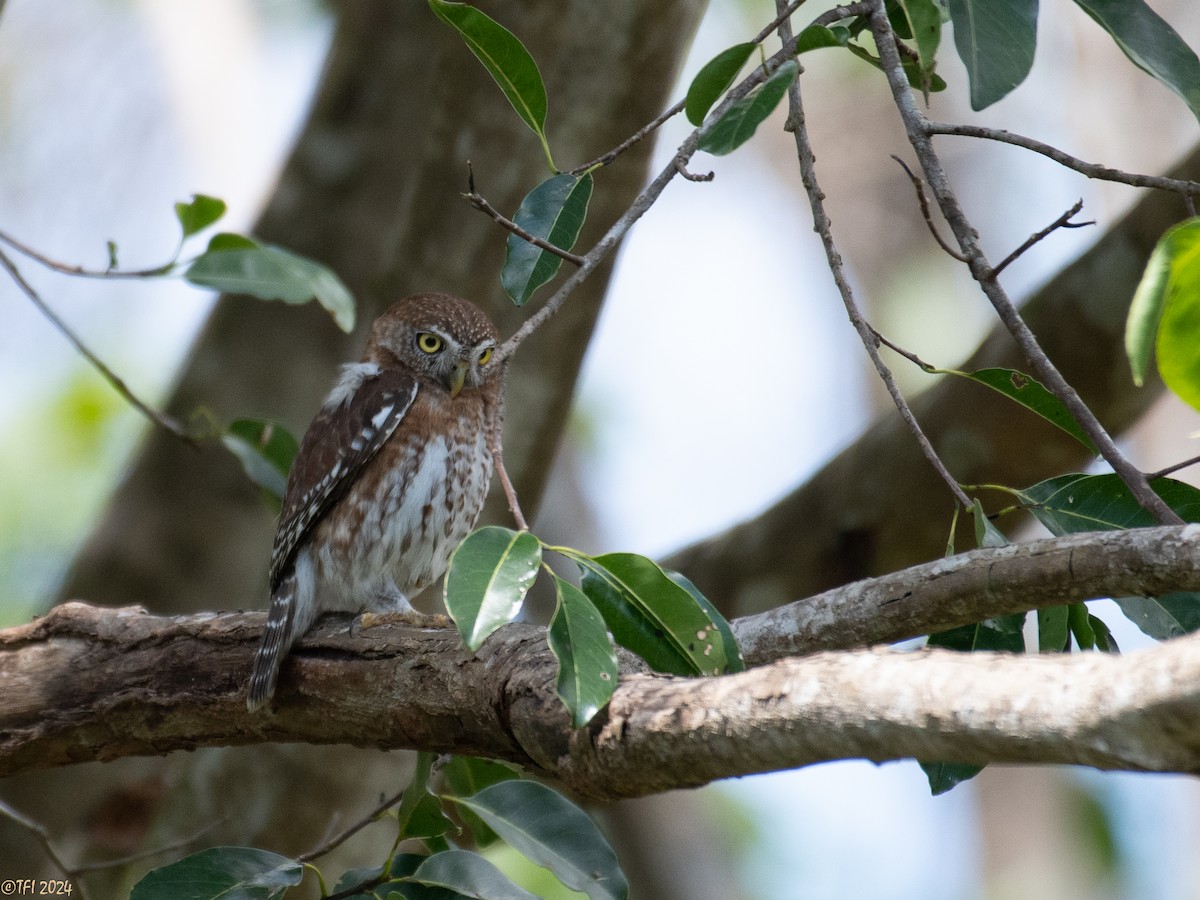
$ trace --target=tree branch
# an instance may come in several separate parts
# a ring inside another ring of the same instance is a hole
[[[287,664],[275,706],[267,713],[247,714],[242,694],[264,617],[256,612],[156,618],[134,608],[106,609],[70,602],[31,624],[0,632],[0,775],[78,762],[209,746],[275,742],[340,743],[485,755],[514,762],[592,798],[637,796],[734,776],[853,756],[877,760],[915,756],[949,761],[1075,763],[1107,768],[1189,771],[1200,769],[1200,636],[1181,638],[1144,653],[1117,658],[1090,654],[1037,657],[861,650],[779,658],[863,640],[888,640],[1006,612],[1101,595],[1200,588],[1200,526],[1082,535],[972,553],[798,603],[773,615],[734,623],[752,663],[767,663],[745,673],[704,680],[657,676],[627,668],[610,708],[583,730],[573,730],[555,691],[556,664],[540,628],[514,624],[495,633],[476,654],[465,649],[452,628],[384,624],[350,636],[346,620],[327,619],[306,638]],[[771,642],[760,637],[772,628],[785,637]]]

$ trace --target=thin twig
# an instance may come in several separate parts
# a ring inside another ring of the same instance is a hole
[[[713,181],[715,177],[713,170],[703,174],[697,174],[693,173],[688,170],[684,161],[677,157],[675,161],[676,168],[679,174],[687,180],[696,183],[705,183]]]
[[[173,418],[152,408],[135,395],[122,379],[97,357],[56,313],[49,307],[37,292],[24,278],[7,254],[0,251],[0,264],[8,273],[35,306],[124,399],[151,421],[173,435],[190,444],[196,443],[185,428]]]
[[[669,120],[684,109],[686,100],[680,100],[675,104],[628,138],[619,145],[596,159],[570,170],[570,174],[579,175],[597,168],[606,166],[610,164],[623,153],[647,137]]]
[[[1083,202],[1081,198],[1070,209],[1060,216],[1052,223],[1031,236],[993,268],[989,276],[991,280],[997,278],[1004,269],[1037,243],[1059,228],[1080,228],[1095,225],[1095,221],[1079,222],[1070,222],[1071,218],[1083,209]]]
[[[828,26],[845,19],[869,14],[870,10],[869,4],[865,2],[858,2],[831,9],[820,15],[811,24]]]
[[[1200,196],[1200,183],[1163,176],[1153,176],[1127,172],[1102,165],[1085,162],[1054,147],[1031,138],[1004,130],[970,125],[960,125],[924,120],[921,126],[926,135],[951,135],[981,138],[1011,144],[1043,155],[1063,166],[1091,178],[1125,184],[1130,186],[1154,188],[1178,193],[1187,198]]]
[[[493,464],[500,481],[511,514],[519,529],[525,531],[530,529],[521,509],[515,488],[508,474],[503,456],[502,435],[503,412],[509,371],[507,363],[502,363],[498,396],[498,405],[490,417],[488,432],[488,442],[493,458]]]
[[[173,268],[175,261],[151,268],[139,270],[127,270],[111,269],[99,270],[63,263],[47,256],[15,238],[0,230],[0,241],[6,244],[16,251],[53,271],[78,277],[104,279],[141,279],[165,275]]]
[[[1161,478],[1188,467],[1200,463],[1200,455],[1172,465],[1171,465],[1152,473],[1149,473],[1146,477],[1150,480]]]
[[[332,839],[316,848],[296,857],[296,861],[302,863],[308,863],[332,851],[367,826],[375,822],[382,813],[402,800],[405,791],[402,790],[378,804],[373,810],[357,822]]]
[[[86,874],[90,872],[119,867],[184,848],[194,843],[210,830],[228,821],[228,816],[210,823],[187,837],[171,843],[155,847],[125,856],[106,860],[79,864],[70,871],[74,875]]]
[[[961,262],[966,262],[967,258],[948,243],[939,233],[933,220],[931,212],[922,181],[900,157],[893,154],[891,156],[902,168],[910,179],[916,193],[920,209],[929,231],[941,248],[953,258]]]
[[[895,45],[895,37],[885,11],[883,0],[873,0],[870,24],[894,101],[904,123],[908,139],[920,162],[927,182],[962,251],[968,257],[967,265],[999,317],[1031,364],[1038,379],[1061,401],[1137,500],[1160,524],[1182,524],[1180,517],[1165,504],[1149,485],[1144,474],[1126,458],[1092,412],[1049,359],[999,282],[988,278],[992,268],[978,243],[978,238],[950,186],[940,160],[932,146],[924,117],[912,96]]]
[[[879,353],[877,340],[879,336],[863,317],[845,273],[842,259],[832,236],[831,222],[824,205],[824,196],[817,181],[814,157],[808,135],[798,78],[791,83],[788,94],[789,104],[788,128],[794,135],[802,181],[810,202],[815,229],[824,247],[828,265],[851,322],[897,409],[930,464],[943,480],[958,503],[968,509],[972,503],[940,458],[920,426],[899,389],[891,372]],[[779,26],[780,39],[786,47],[794,44],[791,25],[785,20]]]
[[[871,327],[871,332],[875,339],[877,341],[916,365],[928,374],[937,374],[940,370],[935,366],[924,361],[917,355],[901,347],[890,340],[875,328]]]
[[[472,178],[472,187],[468,192],[461,195],[475,208],[485,213],[504,228],[527,242],[560,258],[579,266],[583,264],[583,258],[534,235],[499,212],[480,194],[474,190]]]
[[[62,859],[56,851],[46,829],[39,823],[27,817],[7,804],[4,800],[0,799],[0,813],[31,833],[37,840],[52,863],[71,883],[72,888],[78,890],[81,898],[88,900],[82,884],[76,884],[75,872]]]

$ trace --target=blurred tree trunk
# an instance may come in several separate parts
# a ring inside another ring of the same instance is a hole
[[[311,113],[254,234],[324,262],[340,274],[360,301],[358,329],[346,338],[314,304],[299,308],[229,296],[219,300],[180,375],[168,408],[184,419],[203,406],[224,422],[240,416],[274,418],[299,434],[331,385],[336,365],[356,356],[370,322],[389,302],[419,290],[445,290],[477,300],[508,335],[524,317],[498,288],[506,234],[461,199],[471,161],[478,189],[498,208],[511,213],[530,189],[549,175],[540,146],[457,35],[437,20],[423,3],[355,0],[336,4],[337,29]],[[115,857],[203,832],[202,844],[245,843],[293,853],[309,849],[357,817],[406,779],[404,756],[302,747],[269,747],[188,754],[102,766],[92,765],[6,782],[4,798],[47,826],[68,859]],[[140,603],[158,612],[264,606],[273,518],[230,456],[213,443],[196,450],[152,431],[70,571],[61,597],[119,604]],[[548,133],[559,164],[568,167],[598,156],[636,131],[663,109],[705,4],[681,1],[539,2],[476,4],[515,31],[538,61],[550,96]],[[506,431],[506,459],[528,513],[536,508],[568,409],[576,375],[603,297],[608,267],[591,278],[546,328],[524,345],[512,368]],[[627,207],[645,180],[649,141],[630,151],[600,178],[581,246],[587,246]],[[0,859],[24,861],[31,876],[43,855],[28,835],[0,820]],[[134,872],[104,871],[90,879],[94,897],[122,896]],[[504,522],[503,504],[493,504],[490,516]],[[378,841],[391,842],[386,828],[375,828]]]

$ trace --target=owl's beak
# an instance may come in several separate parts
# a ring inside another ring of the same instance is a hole
[[[461,391],[465,383],[469,367],[467,362],[458,362],[450,375],[447,385],[449,389],[451,398],[455,398]]]

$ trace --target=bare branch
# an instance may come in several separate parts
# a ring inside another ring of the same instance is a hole
[[[332,851],[367,826],[378,820],[381,814],[401,801],[408,787],[382,801],[370,812],[355,823],[322,845],[296,857],[296,861],[302,863],[310,862]]]
[[[175,259],[159,266],[138,270],[102,269],[91,269],[81,266],[64,263],[51,258],[5,232],[0,231],[0,242],[7,244],[14,250],[53,271],[78,277],[98,279],[143,279],[167,275],[175,266]]]
[[[901,158],[893,154],[892,158],[900,165],[910,179],[916,193],[921,212],[930,233],[941,248],[953,258],[961,262],[966,262],[967,258],[952,247],[939,233],[933,220],[922,182]]]
[[[920,161],[927,182],[967,261],[968,267],[1002,321],[1029,360],[1038,379],[1061,401],[1141,505],[1163,524],[1182,524],[1182,519],[1172,511],[1150,487],[1146,478],[1124,455],[1095,416],[1042,350],[1031,330],[999,283],[989,277],[992,268],[979,244],[977,235],[960,206],[925,128],[926,120],[912,97],[895,45],[895,39],[882,0],[873,0],[871,27],[895,103],[904,123],[908,139]]]
[[[85,345],[80,337],[49,307],[38,293],[26,280],[7,254],[0,251],[0,264],[28,298],[51,323],[126,401],[153,423],[174,436],[189,444],[195,444],[194,439],[182,425],[171,417],[152,408],[133,393],[123,380],[105,364]]]
[[[684,109],[686,101],[680,100],[645,126],[640,129],[616,147],[596,159],[570,170],[570,174],[579,175],[597,168],[607,166],[617,159],[620,155],[656,131],[659,127]]]
[[[1031,138],[1003,130],[970,125],[958,125],[925,120],[923,130],[930,135],[955,135],[981,138],[1005,143],[1027,149],[1045,156],[1065,167],[1091,178],[1119,183],[1137,187],[1153,188],[1181,194],[1187,202],[1200,195],[1200,183],[1163,176],[1153,176],[1126,172],[1106,166],[1085,162],[1054,147]]]
[[[993,268],[990,276],[992,280],[996,279],[1004,269],[1037,243],[1042,240],[1054,231],[1063,228],[1080,228],[1095,225],[1095,221],[1079,222],[1073,222],[1069,220],[1083,208],[1083,203],[1081,199],[1049,225],[1032,235]]]
[[[878,352],[877,334],[866,321],[859,309],[843,267],[842,258],[832,236],[832,224],[824,205],[824,195],[817,181],[814,157],[808,135],[800,88],[800,78],[795,78],[789,88],[789,115],[786,129],[794,134],[802,182],[810,201],[814,225],[825,250],[828,265],[851,322],[898,411],[920,447],[923,454],[947,486],[957,502],[964,507],[971,507],[971,502],[940,458],[917,421],[888,367]],[[779,27],[781,41],[786,48],[794,43],[790,26],[785,19]]]

